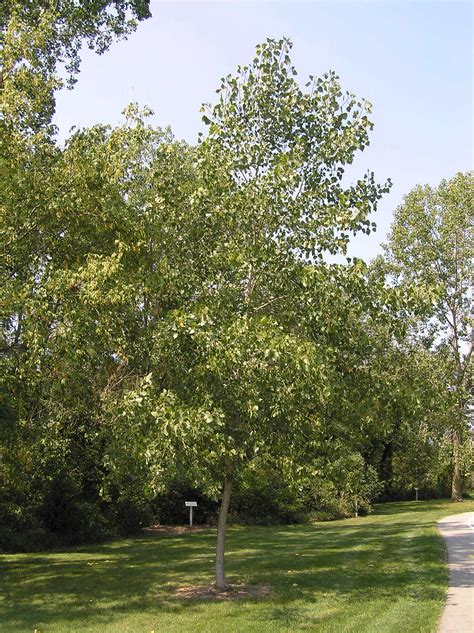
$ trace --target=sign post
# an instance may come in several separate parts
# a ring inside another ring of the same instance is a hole
[[[191,528],[193,524],[193,508],[196,507],[197,507],[197,502],[193,501],[186,501],[185,504],[186,507],[189,507],[190,514],[189,519],[189,524]]]

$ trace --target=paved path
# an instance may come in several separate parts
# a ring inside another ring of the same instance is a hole
[[[474,633],[474,513],[470,512],[447,517],[438,522],[438,528],[445,540],[448,556],[449,578],[449,587],[446,604],[437,633]]]

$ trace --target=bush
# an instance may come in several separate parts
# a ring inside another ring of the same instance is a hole
[[[21,531],[17,531],[4,526],[0,526],[0,551],[7,552],[28,552],[45,550],[57,547],[62,544],[57,536],[39,527],[26,529]]]
[[[297,493],[285,480],[283,474],[276,469],[268,466],[262,466],[255,470],[247,469],[236,484],[235,491],[230,510],[231,520],[244,524],[265,525],[289,523],[300,523],[306,520],[304,505],[298,497]]]
[[[98,499],[96,502],[82,499],[76,482],[66,475],[54,478],[47,486],[40,512],[42,522],[46,530],[57,536],[60,542],[70,544],[76,544],[101,540],[110,535],[110,526],[106,516],[101,507]]]
[[[127,536],[136,533],[142,528],[152,524],[154,517],[150,505],[144,501],[130,498],[120,499],[115,505],[114,510],[114,526],[117,533],[122,536]]]
[[[50,481],[46,488],[40,513],[43,524],[46,529],[54,533],[63,534],[73,532],[81,522],[80,509],[78,502],[79,492],[74,481],[66,476],[59,476]]]
[[[166,492],[156,497],[153,502],[153,507],[157,519],[161,524],[176,525],[184,525],[189,523],[189,510],[185,505],[185,501],[196,501],[198,505],[193,510],[193,522],[196,524],[215,524],[218,512],[218,503],[214,500],[205,495],[202,491],[191,486],[188,482],[180,480],[174,480],[169,486]]]

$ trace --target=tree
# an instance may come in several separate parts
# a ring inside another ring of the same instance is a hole
[[[35,480],[43,482],[66,469],[88,488],[107,489],[107,457],[114,440],[106,423],[110,402],[148,372],[155,328],[171,305],[174,309],[192,275],[178,276],[183,268],[190,239],[186,240],[186,252],[178,244],[186,231],[182,218],[190,218],[183,193],[192,185],[192,151],[185,144],[174,142],[169,131],[152,128],[134,105],[127,109],[125,124],[112,129],[105,125],[75,132],[62,150],[57,150],[46,181],[37,182],[31,169],[22,187],[12,188],[3,208],[4,243],[1,294],[3,311],[0,385],[2,392],[1,402],[12,406],[19,427],[28,438],[29,454],[38,453],[35,462]],[[28,203],[34,184],[38,186],[37,215],[18,232],[19,217],[28,222],[26,205],[18,205],[22,198]]]
[[[188,256],[203,273],[198,286],[169,317],[157,343],[151,367],[154,388],[165,386],[152,413],[157,421],[156,432],[165,429],[175,451],[188,461],[190,469],[211,489],[222,491],[216,552],[216,586],[222,591],[227,585],[224,572],[224,533],[232,486],[238,470],[263,451],[270,458],[285,455],[289,463],[304,459],[317,441],[321,410],[330,395],[326,352],[299,327],[301,311],[307,308],[305,284],[308,268],[316,263],[324,271],[324,253],[344,253],[351,233],[372,228],[367,217],[389,185],[378,186],[370,173],[352,185],[343,185],[344,168],[368,142],[370,105],[342,92],[336,75],[331,72],[320,79],[310,78],[307,92],[299,87],[289,55],[291,47],[289,40],[266,40],[251,63],[222,81],[217,105],[204,108],[204,120],[210,131],[197,148],[198,188],[191,196],[191,207],[199,219],[200,235]]]
[[[33,322],[27,317],[30,303],[39,303],[40,289],[52,268],[64,268],[68,238],[71,234],[71,217],[67,217],[81,196],[77,191],[77,176],[66,185],[64,178],[67,171],[61,150],[55,145],[52,121],[55,104],[55,92],[62,84],[60,67],[65,63],[69,84],[73,84],[79,68],[81,47],[84,41],[100,53],[106,50],[114,38],[125,36],[136,28],[136,21],[149,17],[148,0],[113,0],[87,2],[71,0],[60,2],[49,0],[34,2],[26,0],[6,0],[0,8],[0,44],[1,48],[0,91],[1,116],[0,123],[0,229],[2,236],[2,256],[0,262],[2,310],[1,355],[7,366],[1,385],[8,402],[12,390],[18,393],[25,381],[15,382],[19,377],[20,358],[27,348],[25,333]],[[44,318],[37,323],[38,329],[47,322],[46,314],[58,299],[49,304],[43,294],[41,308]],[[81,235],[82,243],[87,242],[87,235]],[[91,233],[83,226],[88,237]],[[74,256],[78,255],[76,243]]]
[[[61,65],[65,67],[68,82],[71,87],[74,83],[80,66],[80,50],[85,40],[89,48],[101,53],[107,50],[114,39],[125,37],[136,28],[137,22],[150,17],[149,0],[33,0],[6,0],[0,9],[0,46],[1,50],[0,85],[1,102],[4,124],[24,135],[42,129],[50,133],[55,104],[54,92],[63,85],[60,70]]]
[[[150,16],[148,0],[65,1],[45,0],[6,0],[0,6],[0,110],[0,232],[2,236],[0,267],[1,284],[0,407],[11,412],[16,425],[17,453],[21,454],[25,473],[32,469],[34,446],[41,446],[33,473],[38,480],[44,473],[39,464],[58,455],[63,461],[73,443],[76,448],[85,443],[78,429],[84,429],[91,418],[96,400],[88,390],[89,382],[76,380],[80,374],[96,378],[98,354],[92,361],[91,347],[79,356],[81,335],[87,331],[86,318],[64,346],[58,333],[67,331],[65,324],[74,312],[74,267],[100,248],[98,242],[112,235],[118,226],[101,226],[93,237],[87,204],[104,203],[111,217],[117,206],[117,191],[112,195],[113,184],[105,178],[81,180],[80,165],[66,185],[73,151],[62,152],[54,140],[55,128],[52,123],[55,105],[55,91],[63,85],[62,76],[72,86],[79,70],[81,48],[84,42],[99,53],[105,52],[115,38],[125,37],[136,28],[136,23]],[[75,236],[79,238],[70,250]]]
[[[447,391],[449,366],[443,350],[428,350],[419,342],[401,338],[395,342],[388,342],[385,358],[385,383],[387,387],[386,401],[379,412],[386,420],[387,433],[372,436],[366,450],[366,458],[377,468],[384,483],[383,498],[389,500],[412,498],[414,487],[419,487],[423,495],[443,496],[449,487],[449,444],[446,438],[446,430],[449,426],[453,407],[454,393]]]
[[[452,441],[452,501],[462,500],[462,476],[460,462],[460,446],[468,436],[469,391],[471,384],[470,368],[472,352],[472,311],[473,187],[472,172],[463,174],[459,173],[449,181],[443,180],[437,188],[418,186],[407,195],[403,203],[395,212],[395,217],[385,250],[389,268],[397,282],[416,285],[425,293],[431,291],[436,297],[412,331],[412,336],[422,340],[426,347],[448,351],[449,364],[447,368],[446,407],[449,408],[450,392],[455,394],[447,431]]]

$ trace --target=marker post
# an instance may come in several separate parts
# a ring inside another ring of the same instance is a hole
[[[193,523],[193,508],[196,507],[197,507],[197,502],[193,501],[186,501],[185,504],[186,507],[189,507],[190,514],[189,517],[189,526],[192,527]]]

